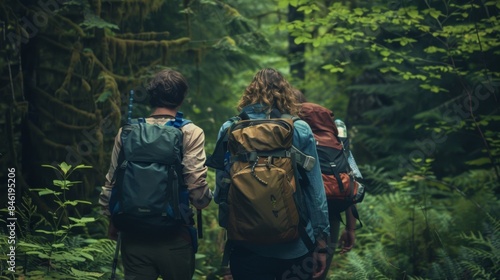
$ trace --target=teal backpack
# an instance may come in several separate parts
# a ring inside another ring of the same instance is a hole
[[[155,125],[146,123],[144,118],[132,119],[122,128],[121,139],[122,146],[118,159],[118,165],[113,178],[114,185],[110,199],[110,206],[111,218],[116,228],[121,231],[142,233],[151,232],[159,233],[166,232],[183,224],[194,225],[193,214],[189,204],[189,197],[187,187],[184,183],[182,172],[182,145],[183,134],[180,128],[192,121],[182,119],[182,113],[178,112],[174,121],[170,121],[163,125]]]

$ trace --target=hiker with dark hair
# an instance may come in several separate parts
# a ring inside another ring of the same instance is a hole
[[[188,92],[188,84],[183,75],[176,71],[168,69],[159,72],[152,79],[146,89],[149,95],[152,112],[148,117],[134,120],[120,129],[116,137],[109,170],[99,200],[105,215],[110,216],[109,237],[116,240],[119,234],[123,267],[126,279],[157,279],[160,275],[165,279],[192,279],[195,267],[195,255],[197,248],[196,233],[191,205],[198,209],[206,208],[212,199],[212,194],[206,182],[207,168],[204,164],[206,155],[204,150],[205,136],[202,129],[190,121],[183,119],[179,109]]]
[[[334,197],[330,195],[331,181],[335,181],[337,187],[336,178],[331,170],[336,168],[335,173],[342,173],[348,164],[344,152],[348,152],[348,142],[338,137],[338,131],[334,120],[334,116],[332,112],[326,108],[314,103],[308,102],[304,94],[299,90],[294,87],[293,91],[298,101],[302,104],[301,109],[298,115],[309,124],[315,136],[318,152],[320,165],[323,173],[323,180],[327,194],[327,199],[329,215],[330,231],[330,238],[328,241],[329,250],[324,273],[316,279],[326,279],[333,259],[336,247],[340,247],[340,255],[349,252],[353,247],[355,243],[355,233],[356,221],[358,217],[355,203],[343,201],[349,196],[341,197]],[[341,220],[341,212],[345,212],[345,227],[339,237]],[[325,156],[332,151],[339,152],[338,156],[334,156],[334,160]],[[324,143],[331,145],[338,145],[338,150],[327,147],[323,148]],[[339,181],[344,181],[346,191],[349,191],[345,180],[349,176],[345,176]],[[355,190],[361,192],[358,186]],[[354,185],[358,182],[350,182]]]
[[[311,279],[323,273],[325,265],[329,230],[326,199],[319,167],[314,161],[317,156],[314,139],[311,130],[307,124],[296,117],[299,107],[290,85],[279,71],[267,67],[257,72],[252,81],[246,88],[238,104],[239,116],[224,123],[220,129],[215,155],[218,151],[217,147],[223,147],[219,161],[223,160],[225,164],[208,164],[216,169],[216,181],[215,200],[219,205],[219,224],[227,229],[228,238],[223,259],[223,266],[228,263],[232,276],[235,280],[254,279]],[[298,185],[298,179],[303,176],[307,177],[308,185]]]

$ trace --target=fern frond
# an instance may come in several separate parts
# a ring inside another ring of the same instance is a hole
[[[492,273],[488,273],[485,268],[478,264],[478,263],[473,262],[469,262],[463,261],[465,262],[461,262],[461,265],[472,275],[473,279],[493,279],[491,280],[497,279],[492,276]]]

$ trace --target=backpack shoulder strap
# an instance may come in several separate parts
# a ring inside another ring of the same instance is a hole
[[[227,144],[229,135],[228,132],[231,126],[240,120],[241,120],[241,116],[234,116],[229,119],[231,123],[223,132],[223,133],[216,143],[213,154],[207,156],[205,164],[207,166],[215,169],[224,170],[225,167],[224,162],[226,156],[227,148]]]
[[[165,125],[170,126],[177,127],[175,128],[180,128],[185,125],[193,122],[191,120],[183,119],[183,112],[179,111],[176,114],[175,118],[172,122],[172,120],[168,121]]]
[[[283,114],[281,114],[281,118],[291,119],[295,122],[296,121],[301,119],[297,116],[292,115],[287,113]]]
[[[294,159],[297,165],[308,171],[312,170],[313,167],[316,161],[314,157],[307,155],[301,151],[296,147],[292,145],[291,152],[292,156]],[[293,120],[293,122],[298,121],[296,120],[301,120],[300,117],[291,115],[289,114],[282,114],[281,118],[289,118]]]
[[[136,118],[128,120],[127,124],[135,124],[146,123],[146,122],[145,118]]]

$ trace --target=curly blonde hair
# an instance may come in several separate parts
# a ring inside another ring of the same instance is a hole
[[[282,113],[287,113],[292,115],[296,115],[300,109],[300,105],[297,101],[296,96],[293,91],[293,88],[280,72],[271,68],[265,68],[256,73],[251,83],[248,85],[238,103],[238,111],[241,111],[242,108],[248,105],[255,104],[261,104],[269,106],[269,113],[273,107],[277,109]]]

